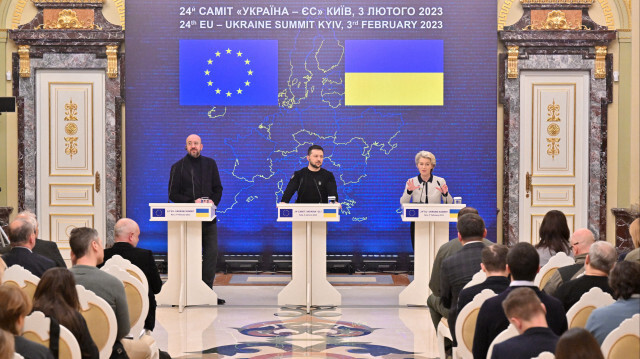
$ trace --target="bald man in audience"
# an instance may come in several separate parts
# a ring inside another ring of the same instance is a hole
[[[139,243],[140,229],[136,222],[128,218],[123,218],[117,221],[114,231],[114,245],[110,248],[104,250],[104,262],[107,261],[115,255],[119,255],[141,269],[145,276],[148,282],[149,310],[145,320],[144,329],[149,332],[154,330],[155,324],[156,305],[155,294],[159,293],[162,287],[162,283],[159,272],[154,259],[152,251],[136,247]],[[105,263],[98,266],[100,267]]]
[[[584,264],[587,255],[591,246],[595,241],[593,233],[588,228],[581,228],[574,232],[570,239],[575,261],[575,264],[559,268],[551,277],[543,289],[546,294],[554,295],[559,286],[568,281],[576,278],[584,273],[585,268]]]
[[[612,244],[604,241],[598,241],[592,245],[585,260],[585,268],[584,275],[578,278],[569,281],[561,285],[555,293],[555,297],[561,301],[567,312],[581,297],[585,293],[594,287],[598,287],[603,291],[612,294],[613,292],[608,283],[608,277],[609,273],[615,264],[617,259],[617,253]]]
[[[41,277],[44,272],[50,268],[55,267],[55,263],[51,260],[32,251],[36,241],[36,228],[29,219],[19,218],[11,222],[9,226],[9,237],[11,246],[11,250],[2,257],[7,266],[19,265],[28,270],[37,277]]]
[[[559,336],[554,333],[548,326],[546,318],[546,309],[544,305],[540,300],[535,292],[529,288],[523,287],[512,290],[502,303],[503,310],[510,323],[515,327],[519,335],[497,344],[493,348],[491,359],[505,359],[528,358],[536,357],[541,353],[546,351],[554,353]]]

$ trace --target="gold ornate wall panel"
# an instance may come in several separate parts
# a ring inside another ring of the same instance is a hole
[[[51,82],[47,84],[49,89],[50,131],[50,176],[94,176],[93,142],[93,108],[94,104],[93,93],[93,84],[88,82],[69,83],[65,82]]]
[[[68,240],[71,230],[77,227],[85,227],[94,228],[94,214],[85,214],[78,212],[80,213],[50,213],[49,218],[49,230],[50,228],[49,238],[57,242],[60,249],[70,249]]]
[[[565,176],[575,176],[575,142],[576,136],[575,132],[576,116],[576,83],[532,83],[532,111],[533,115],[532,132],[532,168],[531,172],[533,177]]]
[[[52,206],[81,207],[90,207],[94,205],[94,183],[79,183],[75,184],[63,183],[49,183],[49,205]]]

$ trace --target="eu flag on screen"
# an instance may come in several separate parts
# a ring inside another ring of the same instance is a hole
[[[444,101],[444,55],[443,40],[345,40],[345,105],[350,106],[442,106]]]
[[[179,40],[179,51],[180,105],[278,105],[278,40]]]

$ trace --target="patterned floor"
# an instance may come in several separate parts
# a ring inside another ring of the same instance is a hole
[[[299,308],[281,308],[275,305],[278,291],[283,287],[258,286],[254,287],[242,286],[238,287],[214,287],[217,293],[227,300],[228,305],[217,307],[187,307],[182,314],[174,307],[159,307],[157,313],[157,326],[153,333],[160,348],[167,351],[175,358],[295,358],[299,357],[354,358],[437,358],[437,349],[435,345],[435,333],[426,307],[398,307],[397,296],[402,287],[338,287],[343,299],[343,305],[337,308],[318,308],[310,314]]]

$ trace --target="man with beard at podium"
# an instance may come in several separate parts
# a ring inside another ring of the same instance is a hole
[[[187,137],[185,148],[188,154],[172,165],[170,174],[169,191],[169,199],[175,203],[214,203],[217,207],[221,199],[223,189],[221,182],[217,165],[215,160],[201,155],[203,145],[200,137],[194,133]],[[203,252],[202,279],[209,287],[213,286],[217,262],[217,218],[210,222],[202,222],[202,246]],[[218,305],[225,304],[225,299],[218,298]]]
[[[306,158],[309,162],[308,166],[294,173],[289,182],[282,196],[282,202],[288,203],[296,192],[298,193],[295,203],[329,203],[329,197],[332,197],[332,202],[338,203],[337,186],[334,175],[328,170],[321,168],[324,157],[324,151],[322,147],[318,145],[311,145],[308,149]]]

